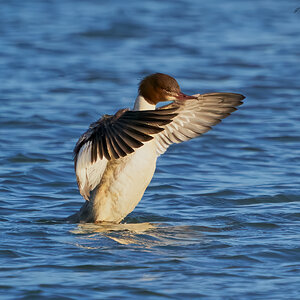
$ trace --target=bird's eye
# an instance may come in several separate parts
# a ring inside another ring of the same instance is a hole
[[[173,95],[175,93],[171,91],[172,90],[164,89],[164,91],[168,94]]]

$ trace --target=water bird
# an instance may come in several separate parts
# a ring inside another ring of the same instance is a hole
[[[165,152],[171,144],[183,142],[199,136],[208,131],[222,119],[230,115],[240,105],[245,97],[241,94],[231,93],[212,93],[187,95],[182,92],[178,83],[173,77],[159,72],[145,77],[139,84],[138,93],[133,109],[121,109],[114,115],[104,115],[97,121],[91,124],[89,128],[79,139],[74,149],[74,159],[75,171],[79,190],[85,201],[79,212],[68,218],[74,222],[91,223],[119,223],[134,209],[141,199],[155,172],[157,158]],[[173,101],[161,107],[155,107],[158,103],[165,101]]]

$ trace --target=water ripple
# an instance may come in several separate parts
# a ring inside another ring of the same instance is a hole
[[[299,63],[299,15],[293,13],[298,4],[296,0],[273,2],[265,1],[243,2],[242,6],[231,0],[217,3],[213,1],[152,1],[116,2],[65,0],[29,1],[5,1],[1,3],[0,18],[1,47],[0,52],[1,105],[0,110],[0,221],[1,299],[158,299],[297,299],[299,295],[299,221],[299,140]],[[246,94],[245,105],[201,138],[173,146],[159,159],[155,176],[138,207],[120,225],[102,224],[69,224],[65,218],[78,210],[83,202],[77,188],[72,159],[72,149],[81,133],[104,113],[115,113],[119,108],[132,106],[139,80],[151,72],[164,72],[175,76],[186,93],[226,91]]]

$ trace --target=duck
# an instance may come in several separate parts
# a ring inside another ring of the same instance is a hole
[[[138,94],[134,103],[133,109],[120,109],[113,115],[104,115],[97,121],[91,124],[86,132],[81,135],[74,149],[74,163],[77,182],[80,193],[86,201],[78,212],[68,218],[69,221],[80,223],[120,223],[128,214],[132,212],[142,198],[155,173],[157,158],[165,152],[173,144],[184,142],[202,135],[211,129],[215,125],[235,111],[245,97],[241,94],[222,92],[188,95],[182,92],[176,79],[169,75],[161,73],[154,73],[143,78],[139,83]],[[163,106],[157,107],[159,102],[169,102]]]

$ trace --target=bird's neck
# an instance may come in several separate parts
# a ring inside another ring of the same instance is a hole
[[[138,95],[135,101],[133,110],[135,111],[146,110],[155,110],[155,106],[156,107],[154,104],[150,104],[150,103],[146,101],[144,97],[140,95]]]

